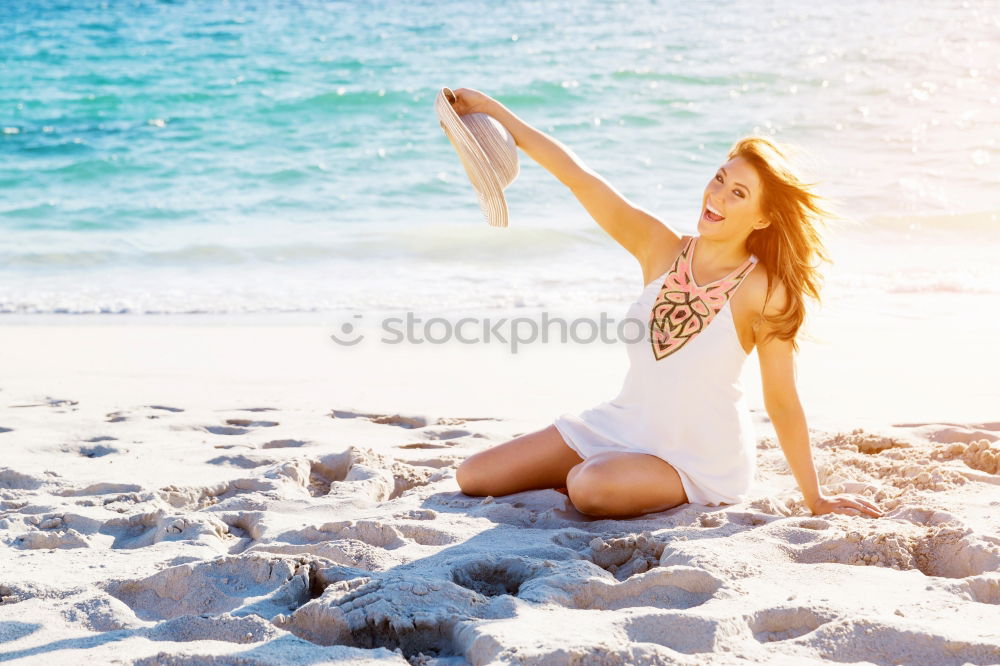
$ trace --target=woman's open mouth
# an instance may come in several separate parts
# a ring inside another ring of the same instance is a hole
[[[721,215],[714,211],[713,207],[709,204],[707,204],[703,211],[703,216],[707,221],[712,222],[718,222],[723,220],[724,216]]]

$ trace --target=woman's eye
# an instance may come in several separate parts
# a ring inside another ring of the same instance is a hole
[[[744,194],[739,190],[734,190],[734,194],[735,192],[739,197],[744,198]]]
[[[722,182],[722,180],[721,175],[717,174],[716,176],[716,180],[719,180],[717,181]]]

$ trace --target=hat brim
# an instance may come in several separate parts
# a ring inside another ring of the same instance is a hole
[[[457,152],[464,169],[476,193],[479,204],[488,225],[496,227],[508,227],[508,209],[499,177],[475,137],[448,101],[445,91],[452,92],[447,88],[441,88],[435,102],[435,107],[441,127]]]

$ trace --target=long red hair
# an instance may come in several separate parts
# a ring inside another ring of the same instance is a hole
[[[742,157],[754,167],[762,183],[761,209],[764,218],[771,222],[768,226],[752,231],[746,242],[747,250],[757,256],[768,276],[766,304],[776,286],[775,278],[784,284],[788,297],[786,307],[773,317],[764,317],[771,328],[763,342],[776,335],[780,339],[792,341],[793,349],[798,350],[796,338],[805,318],[805,300],[807,296],[819,303],[822,278],[817,260],[833,263],[826,251],[819,225],[837,217],[824,203],[825,199],[813,190],[816,184],[804,182],[798,167],[793,164],[790,149],[767,137],[753,135],[738,140],[729,151],[728,158]]]

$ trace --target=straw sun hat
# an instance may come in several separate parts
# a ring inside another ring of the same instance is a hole
[[[442,128],[458,154],[466,173],[474,188],[481,208],[488,224],[495,227],[508,227],[508,210],[503,191],[518,175],[519,167],[516,143],[512,136],[500,122],[486,113],[473,113],[460,116],[451,105],[458,100],[453,91],[446,87],[441,89],[435,100],[435,110]]]

